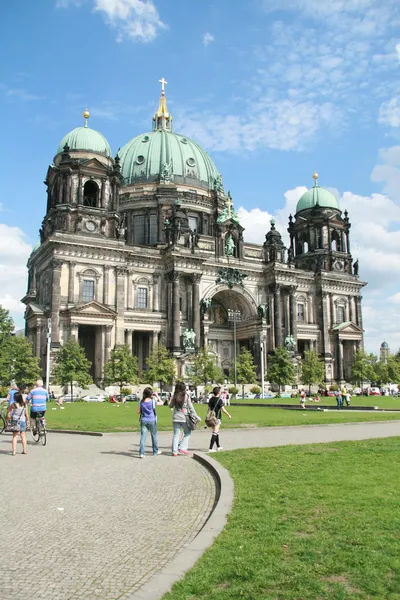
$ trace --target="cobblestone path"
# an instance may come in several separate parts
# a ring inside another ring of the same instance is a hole
[[[0,499],[2,510],[0,545],[1,564],[0,595],[1,600],[20,600],[25,597],[55,600],[78,600],[83,599],[124,600],[146,582],[180,550],[194,538],[205,522],[214,504],[215,488],[213,479],[204,468],[190,458],[147,455],[144,461],[137,458],[137,436],[125,435],[94,437],[49,433],[47,447],[29,444],[27,456],[20,454],[22,449],[19,442],[17,456],[11,457],[11,437],[3,434],[0,438]]]

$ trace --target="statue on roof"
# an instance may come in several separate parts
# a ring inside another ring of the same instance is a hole
[[[231,234],[229,233],[226,239],[225,248],[225,255],[228,257],[234,256],[235,247],[235,243]]]
[[[213,188],[215,192],[218,192],[223,190],[223,186],[222,175],[219,173],[218,173],[216,178],[214,178]]]
[[[228,191],[227,198],[227,206],[223,210],[220,215],[217,219],[218,224],[224,223],[226,221],[230,220],[238,224],[241,222],[238,215],[235,211],[233,205],[232,197],[231,196],[230,191]]]
[[[359,263],[358,259],[354,262],[353,267],[353,272],[355,276],[358,276],[359,270]]]
[[[285,349],[289,352],[294,352],[295,350],[295,341],[293,335],[287,335],[284,341],[284,345]]]
[[[173,172],[172,161],[172,157],[169,162],[164,162],[162,167],[162,171],[160,179],[164,182],[170,182],[172,179]]]

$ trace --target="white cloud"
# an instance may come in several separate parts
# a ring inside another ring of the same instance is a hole
[[[381,164],[376,165],[371,176],[372,181],[378,182],[383,184],[383,192],[392,198],[397,202],[400,202],[400,146],[394,146],[390,148],[381,150],[380,155]]]
[[[93,5],[93,11],[102,13],[109,25],[117,30],[117,41],[121,41],[126,37],[138,42],[150,42],[154,40],[162,29],[168,28],[167,25],[161,21],[157,9],[152,0],[90,0]],[[80,7],[84,0],[58,0],[56,6],[62,8],[67,8],[71,3]]]
[[[0,83],[0,92],[2,92],[5,98],[13,102],[28,102],[37,101],[45,99],[45,96],[41,96],[30,92],[24,88],[13,88],[5,84]]]
[[[27,273],[26,264],[33,247],[27,243],[25,233],[18,227],[13,227],[0,223],[0,304],[10,310],[18,328],[23,324],[22,317],[25,307],[20,301],[26,292]]]
[[[203,37],[203,39],[202,41],[205,46],[207,46],[212,42],[215,40],[214,35],[208,32],[206,32]]]
[[[396,50],[397,56],[400,62],[400,43],[398,45],[397,43],[395,48]]]
[[[391,127],[398,127],[400,124],[400,97],[395,97],[388,101],[383,103],[382,104],[379,110],[379,117],[378,119],[381,124],[387,125]]]

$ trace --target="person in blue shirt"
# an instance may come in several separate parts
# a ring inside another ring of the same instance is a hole
[[[30,404],[30,413],[31,425],[33,429],[35,426],[35,421],[37,417],[44,418],[49,397],[47,390],[43,388],[43,380],[37,380],[35,386],[28,394],[26,399]]]
[[[8,423],[12,410],[12,409],[14,402],[14,397],[16,393],[19,393],[19,389],[15,383],[12,383],[9,390],[5,400],[3,400],[0,404],[4,404],[6,403],[8,404],[7,417],[7,421]]]
[[[153,392],[152,388],[146,387],[143,392],[143,397],[136,412],[140,414],[141,432],[139,456],[142,460],[145,456],[145,446],[148,432],[150,432],[152,439],[152,445],[153,455],[158,455],[162,453],[158,448],[157,419],[155,407],[163,405],[163,403]]]

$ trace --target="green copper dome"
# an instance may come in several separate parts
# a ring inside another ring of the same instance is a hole
[[[335,196],[327,190],[319,186],[317,182],[318,176],[315,172],[314,175],[315,185],[301,196],[296,207],[296,213],[308,209],[318,206],[325,208],[331,208],[340,210],[339,204]]]
[[[75,128],[64,136],[58,147],[57,154],[63,152],[64,146],[67,144],[70,150],[92,151],[111,158],[111,149],[105,137],[97,131],[88,127],[88,121],[90,114],[87,109],[83,112],[84,122],[84,126]]]
[[[121,173],[124,178],[124,185],[149,182],[172,182],[176,184],[185,184],[208,189],[214,189],[222,187],[221,176],[208,154],[195,142],[186,136],[172,132],[172,118],[167,109],[165,95],[162,91],[159,108],[153,118],[153,131],[136,136],[119,150],[118,154],[120,159]]]

